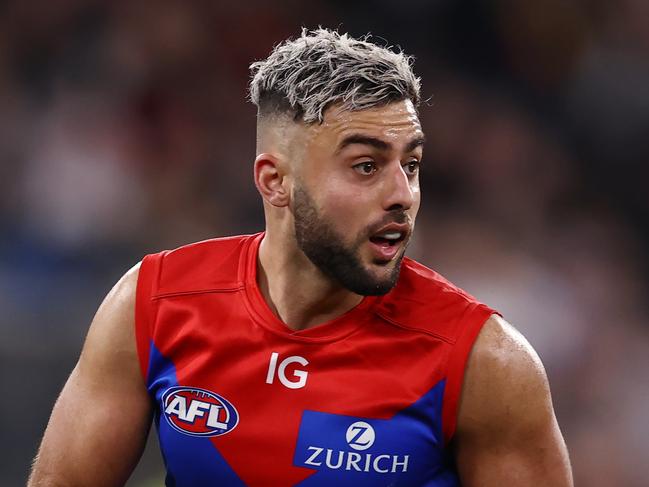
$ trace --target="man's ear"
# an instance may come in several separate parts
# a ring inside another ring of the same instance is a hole
[[[278,207],[283,207],[289,205],[289,191],[286,184],[285,175],[278,158],[268,153],[261,153],[256,157],[254,165],[254,174],[255,184],[263,199],[273,206]]]

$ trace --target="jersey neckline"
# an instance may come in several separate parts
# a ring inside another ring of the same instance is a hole
[[[260,291],[257,280],[257,268],[259,247],[266,233],[262,232],[249,237],[247,243],[242,250],[239,268],[239,281],[244,283],[244,290],[245,300],[251,314],[260,325],[274,332],[293,340],[305,342],[317,342],[334,341],[348,336],[370,320],[372,315],[371,310],[380,298],[376,296],[365,296],[359,304],[339,317],[303,330],[293,330],[272,311]]]

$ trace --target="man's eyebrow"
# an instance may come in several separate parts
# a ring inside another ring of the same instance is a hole
[[[375,137],[358,134],[351,134],[343,139],[336,150],[336,154],[340,153],[345,148],[350,145],[357,144],[367,145],[382,150],[388,150],[392,149],[392,145],[390,143]],[[425,144],[425,137],[422,135],[411,140],[405,147],[405,152],[411,152],[416,148]]]
[[[336,154],[340,153],[343,149],[350,145],[357,144],[367,145],[382,150],[386,150],[391,149],[392,145],[378,138],[359,134],[351,134],[343,139],[338,146],[336,150]]]
[[[415,138],[408,143],[405,149],[405,152],[410,152],[417,148],[418,147],[423,146],[425,142],[425,138],[422,134],[421,136]]]

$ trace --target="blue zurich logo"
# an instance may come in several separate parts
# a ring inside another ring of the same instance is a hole
[[[399,447],[397,451],[392,451],[399,441],[394,442],[394,432],[389,431],[388,420],[370,420],[364,421],[360,418],[309,411],[305,411],[303,417],[294,460],[295,465],[325,472],[328,480],[333,480],[336,475],[344,475],[348,480],[353,477],[357,485],[384,483],[378,479],[385,475],[407,474],[411,464],[408,444]],[[377,427],[383,426],[383,431],[377,434]],[[321,485],[325,485],[325,477]]]

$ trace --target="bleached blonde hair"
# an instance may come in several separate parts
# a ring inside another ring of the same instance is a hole
[[[410,99],[416,108],[420,102],[420,80],[412,70],[414,58],[368,41],[369,36],[359,39],[327,29],[321,28],[311,31],[303,29],[300,38],[288,40],[276,46],[266,60],[251,63],[250,68],[252,76],[249,89],[249,99],[257,106],[259,116],[276,113],[290,114],[294,120],[306,123],[322,123],[326,109],[334,104],[340,103],[343,109],[353,111],[385,105],[392,102]]]

